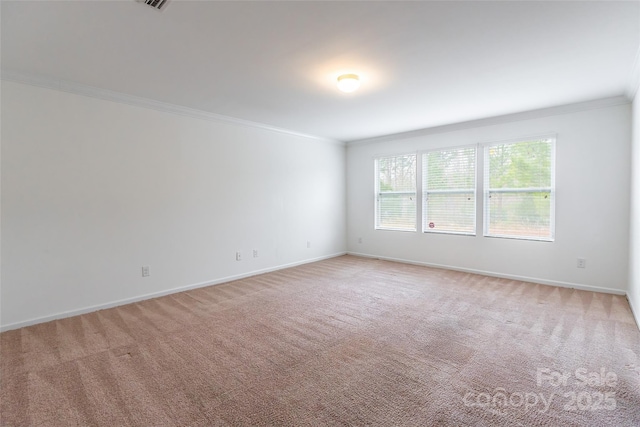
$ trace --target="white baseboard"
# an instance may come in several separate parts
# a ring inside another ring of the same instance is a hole
[[[171,294],[224,283],[275,271],[345,255],[346,251],[296,262],[276,266],[249,272],[208,281],[174,288],[124,299],[91,306],[79,309],[62,312],[47,316],[22,321],[0,326],[0,332],[11,330],[46,322],[88,313],[145,300],[159,297]]]
[[[594,286],[545,279],[514,275],[488,271],[446,265],[416,261],[402,259],[348,251],[347,254],[357,256],[396,262],[450,270],[470,273],[493,277],[502,278],[552,286],[568,288],[572,288],[589,291],[621,295],[626,295],[625,290],[620,290]]]
[[[640,330],[640,307],[638,307],[634,308],[634,305],[631,298],[630,299],[629,294],[627,294],[627,300],[631,309],[631,311],[633,315],[639,330]]]

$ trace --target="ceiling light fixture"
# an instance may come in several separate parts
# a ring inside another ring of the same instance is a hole
[[[360,85],[360,81],[358,75],[354,74],[342,74],[337,79],[337,85],[340,90],[347,93],[352,92],[358,89]]]

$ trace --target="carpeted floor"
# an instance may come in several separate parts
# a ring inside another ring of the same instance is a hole
[[[278,426],[367,426],[640,426],[640,335],[625,297],[560,288],[348,256],[325,261],[8,332],[1,333],[1,426]]]

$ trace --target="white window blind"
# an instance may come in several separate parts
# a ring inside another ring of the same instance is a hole
[[[423,212],[422,219],[424,232],[442,232],[462,234],[475,234],[476,222],[476,151],[475,147],[464,147],[427,152],[423,154],[422,161],[423,205]]]
[[[555,189],[555,138],[550,137],[526,141],[487,145],[484,149],[484,235],[489,236],[552,241],[554,237]]]
[[[416,154],[383,157],[376,159],[376,214],[375,223],[376,229],[416,231]]]

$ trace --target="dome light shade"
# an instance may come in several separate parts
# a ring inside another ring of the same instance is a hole
[[[352,92],[358,89],[360,85],[360,81],[358,76],[354,74],[343,74],[338,77],[337,81],[337,85],[340,90],[347,93]]]

